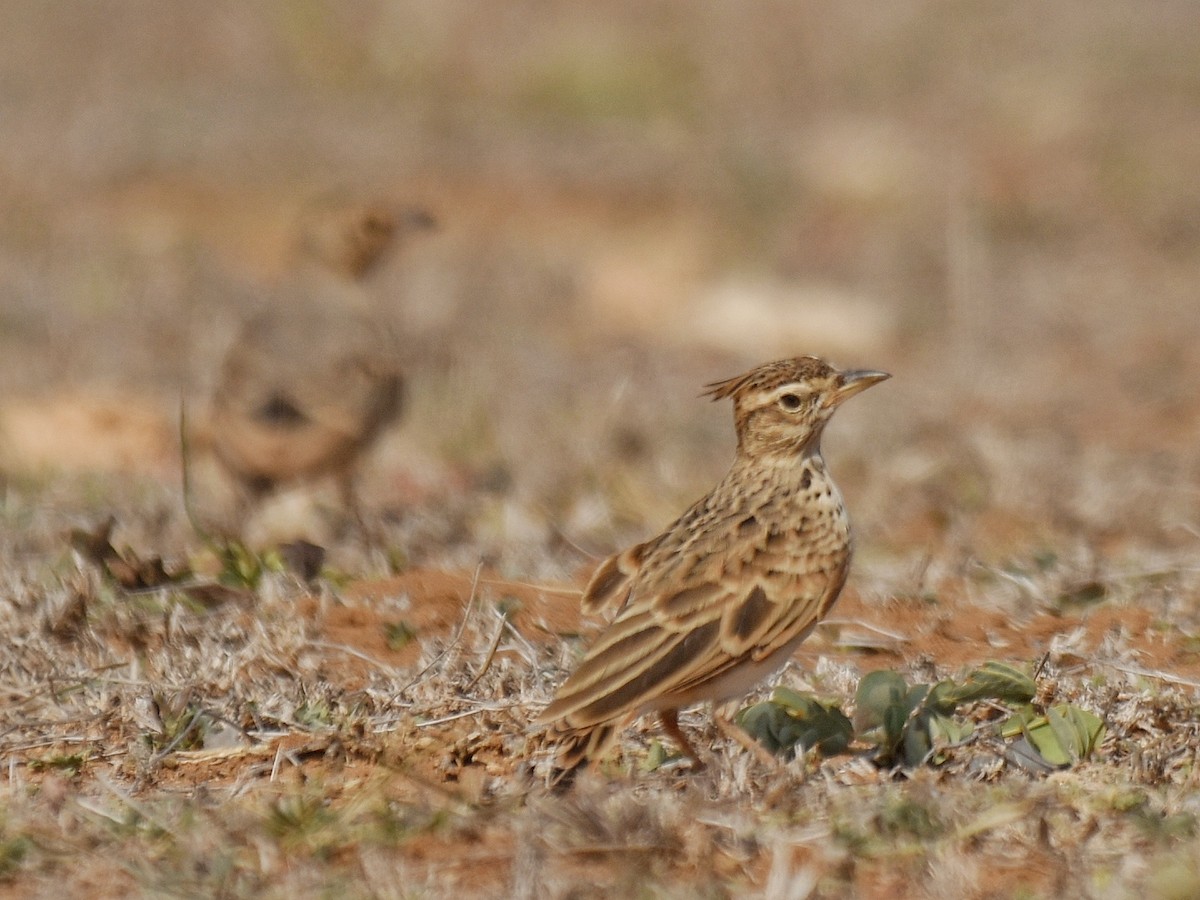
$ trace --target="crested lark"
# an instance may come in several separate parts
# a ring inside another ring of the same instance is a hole
[[[406,232],[432,226],[432,220],[424,211],[394,210],[381,206],[327,203],[309,209],[301,224],[294,271],[276,291],[263,312],[249,320],[225,358],[212,399],[211,437],[216,457],[245,490],[250,500],[258,500],[280,484],[335,475],[345,503],[354,508],[353,473],[356,459],[401,412],[402,377],[388,328],[371,314],[367,294],[359,283]]]
[[[825,425],[841,402],[890,376],[878,371],[839,371],[815,357],[800,357],[766,364],[739,376],[708,386],[712,399],[733,399],[737,440],[736,458],[726,478],[658,536],[611,557],[599,566],[583,594],[584,610],[616,609],[615,616],[537,721],[552,724],[550,737],[560,748],[558,765],[568,773],[600,755],[621,727],[638,714],[658,712],[665,730],[694,761],[700,761],[676,722],[678,709],[705,700],[717,703],[740,696],[780,667],[833,605],[846,579],[851,555],[851,533],[843,501],[821,457],[820,442]]]

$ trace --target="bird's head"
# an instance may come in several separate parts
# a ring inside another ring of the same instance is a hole
[[[408,233],[432,229],[436,224],[432,215],[422,208],[401,206],[379,202],[359,202],[324,199],[311,205],[302,217],[299,228],[299,242],[301,255],[317,262],[334,272],[352,279],[363,278],[382,262]]]
[[[791,456],[819,453],[822,430],[837,407],[848,398],[890,377],[888,373],[869,370],[838,370],[819,358],[804,356],[768,363],[735,377],[709,385],[706,394],[714,399],[733,398],[739,454],[757,458],[773,456]]]

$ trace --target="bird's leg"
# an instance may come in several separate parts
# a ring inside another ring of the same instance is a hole
[[[239,540],[244,541],[251,522],[255,515],[261,511],[265,499],[271,494],[275,487],[274,483],[266,476],[250,475],[236,479],[233,516],[235,532]]]
[[[360,529],[365,529],[365,524],[357,494],[354,473],[350,471],[345,471],[337,476],[336,481],[339,499],[344,511],[349,515]]]
[[[352,470],[345,472],[338,476],[337,483],[339,498],[343,509],[352,524],[369,545],[374,545],[376,536],[369,527],[363,512],[356,488],[355,474]]]
[[[370,551],[386,551],[386,530],[378,517],[370,521],[365,514],[357,492],[356,473],[352,470],[340,475],[337,481],[341,503],[349,520],[348,527],[355,529]]]
[[[713,721],[718,731],[725,737],[732,740],[753,756],[761,763],[772,771],[777,770],[782,766],[780,760],[772,754],[760,743],[728,717],[724,711],[730,706],[727,704],[720,708],[713,706]]]
[[[693,767],[698,770],[704,768],[704,763],[678,724],[678,711],[674,709],[665,709],[658,712],[663,729],[672,740],[677,744],[679,748],[693,763]]]

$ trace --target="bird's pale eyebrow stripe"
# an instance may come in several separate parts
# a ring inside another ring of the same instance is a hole
[[[787,394],[793,394],[803,399],[812,395],[813,391],[808,385],[800,382],[789,382],[778,387],[768,393],[766,398],[771,402],[775,402],[781,397]]]

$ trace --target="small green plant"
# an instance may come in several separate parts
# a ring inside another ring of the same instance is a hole
[[[88,761],[88,756],[85,752],[78,754],[54,754],[36,758],[27,759],[27,766],[32,771],[57,771],[71,777],[79,774]]]
[[[329,703],[322,699],[307,699],[296,708],[293,718],[299,724],[307,727],[324,728],[330,727],[333,723],[333,710]]]
[[[180,704],[160,700],[157,704],[160,714],[163,731],[158,735],[146,734],[150,744],[157,750],[184,751],[201,749],[204,745],[207,718],[202,707],[192,702]]]
[[[659,740],[654,740],[651,744],[646,757],[642,762],[640,768],[642,772],[649,773],[657,770],[670,760],[670,754],[664,745]]]
[[[903,764],[910,767],[929,762],[944,762],[944,748],[961,742],[972,734],[972,725],[953,718],[959,704],[989,699],[1010,703],[1027,703],[1035,697],[1036,687],[1032,679],[1019,670],[1001,663],[990,662],[970,673],[961,684],[946,680],[932,685],[924,684],[907,685],[902,676],[892,671],[871,672],[861,680],[856,693],[854,724],[859,739],[875,745],[875,758],[883,765]]]
[[[400,843],[415,835],[434,834],[445,828],[451,821],[450,813],[441,809],[432,809],[421,805],[391,800],[382,803],[368,815],[369,827],[363,838],[385,845]]]
[[[823,755],[835,755],[846,751],[854,736],[853,724],[836,706],[823,704],[815,698],[780,686],[773,692],[771,700],[745,708],[735,718],[736,723],[776,754],[791,755],[799,748],[817,748]]]
[[[16,871],[27,856],[32,845],[32,841],[23,834],[9,838],[0,839],[0,883],[10,878]]]
[[[974,724],[956,716],[959,705],[987,700],[1012,706],[1013,714],[998,728],[1003,738],[1022,737],[1047,769],[1069,765],[1089,757],[1103,738],[1104,725],[1097,716],[1067,703],[1039,712],[1031,705],[1037,690],[1032,678],[1016,667],[992,661],[972,671],[960,682],[946,680],[931,684],[908,684],[901,674],[886,669],[863,676],[856,691],[854,718],[848,719],[838,707],[785,688],[776,689],[770,700],[745,708],[735,717],[738,724],[771,751],[785,756],[816,747],[824,756],[844,752],[855,742],[870,746],[869,754],[879,765],[913,767],[929,763],[936,765],[946,761],[948,748],[963,742],[973,734]]]
[[[410,624],[402,620],[384,624],[384,637],[389,649],[393,651],[398,651],[409,643],[417,636],[417,632]]]
[[[239,542],[231,540],[212,546],[222,566],[217,580],[227,587],[256,589],[265,573],[272,571],[277,572],[284,570],[284,563],[277,552],[257,553]]]
[[[324,799],[316,793],[307,792],[282,796],[269,806],[265,823],[268,831],[278,839],[286,843],[314,846],[320,845],[320,835],[335,822],[336,817]]]

